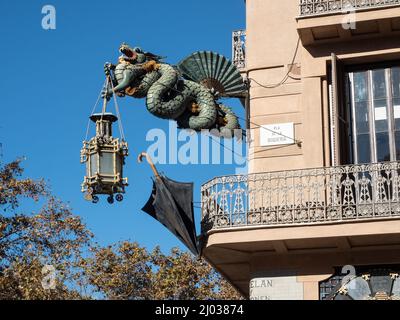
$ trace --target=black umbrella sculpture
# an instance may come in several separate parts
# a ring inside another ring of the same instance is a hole
[[[193,183],[186,183],[174,181],[160,174],[157,170],[149,155],[143,151],[137,159],[141,163],[144,156],[151,167],[154,174],[152,194],[142,210],[151,216],[165,226],[170,231],[195,255],[199,256],[199,248],[196,234],[196,230],[194,221],[193,200]]]

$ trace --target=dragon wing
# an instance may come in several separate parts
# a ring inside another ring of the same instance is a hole
[[[192,54],[180,62],[177,66],[178,69],[184,78],[201,84],[208,88],[219,92],[220,96],[225,97],[243,97],[247,89],[243,79],[238,69],[230,60],[219,54],[209,51],[199,51]]]

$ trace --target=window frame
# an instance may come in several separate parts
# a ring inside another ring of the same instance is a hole
[[[367,89],[368,99],[367,103],[368,111],[370,154],[370,159],[369,163],[374,163],[378,162],[378,150],[376,133],[375,106],[376,102],[374,98],[374,93],[373,72],[380,69],[384,69],[385,74],[386,94],[386,110],[387,126],[390,161],[400,160],[400,156],[396,154],[396,147],[395,135],[396,131],[394,113],[394,98],[393,93],[392,68],[400,68],[400,61],[385,62],[372,64],[367,64],[352,66],[347,66],[344,71],[344,87],[346,91],[345,98],[345,106],[349,106],[348,114],[350,134],[349,159],[351,163],[357,164],[362,163],[359,161],[356,118],[356,105],[354,84],[354,73],[359,72],[366,72],[367,78]],[[400,153],[398,149],[397,153]]]

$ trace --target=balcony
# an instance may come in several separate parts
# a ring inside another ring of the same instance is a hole
[[[400,247],[400,162],[387,162],[374,164],[355,165],[219,177],[212,180],[202,186],[202,255],[238,289],[245,295],[249,296],[249,280],[260,272],[267,270],[301,270],[303,275],[318,273],[329,273],[324,266],[355,264],[363,265],[396,263]],[[397,252],[388,257],[387,252]]]
[[[351,41],[359,39],[368,39],[387,36],[397,36],[400,32],[400,23],[399,12],[400,0],[300,0],[300,11],[297,20],[297,29],[304,46],[310,45],[336,42]]]
[[[324,224],[360,222],[360,221],[390,219],[400,217],[400,162],[388,162],[374,164],[356,165],[288,171],[219,177],[212,180],[202,186],[202,233],[223,229],[285,227]]]
[[[303,17],[316,16],[329,14],[346,13],[350,11],[356,11],[365,10],[376,9],[400,5],[400,0],[301,0],[299,5],[300,9],[299,17]]]

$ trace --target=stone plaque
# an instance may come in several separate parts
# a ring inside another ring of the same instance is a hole
[[[260,127],[260,146],[271,146],[280,145],[293,144],[295,143],[294,136],[294,123],[279,123],[281,124],[264,125]]]
[[[253,278],[250,282],[250,299],[253,300],[303,300],[303,283],[297,281],[297,276],[276,276],[274,277],[265,277]]]

